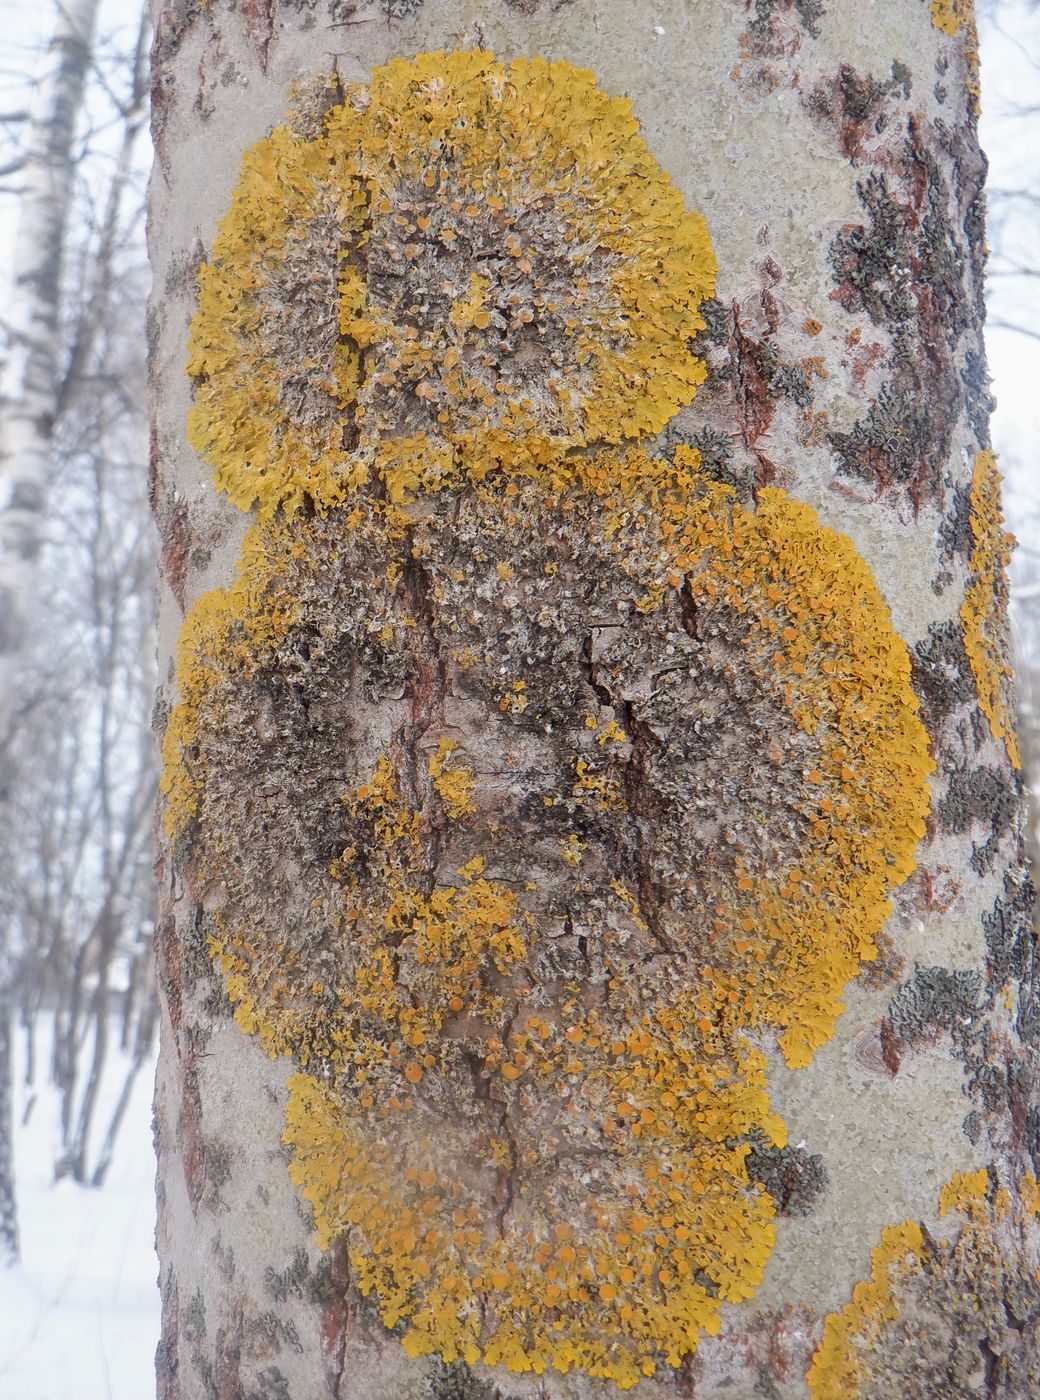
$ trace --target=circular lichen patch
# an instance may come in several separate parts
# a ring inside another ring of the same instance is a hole
[[[646,148],[627,101],[604,94],[587,71],[533,57],[504,64],[482,51],[393,60],[314,122],[281,127],[246,153],[230,206],[199,279],[199,306],[190,331],[189,372],[196,383],[189,438],[214,469],[218,483],[239,505],[294,509],[308,499],[325,509],[377,470],[395,496],[498,461],[540,463],[551,450],[656,433],[691,398],[706,372],[688,344],[704,323],[697,308],[713,289],[715,265],[703,219],[691,212]]]
[[[772,1204],[744,1167],[752,1142],[784,1140],[750,1034],[772,1033],[796,1066],[831,1034],[843,988],[867,957],[924,828],[931,761],[909,682],[909,662],[870,574],[852,545],[780,491],[763,491],[753,509],[705,475],[690,448],[666,461],[631,448],[550,460],[538,474],[496,473],[403,507],[369,486],[328,514],[262,523],[248,535],[238,582],[201,600],[184,625],[177,705],[166,738],[167,824],[213,917],[213,943],[241,1028],[294,1060],[287,1138],[322,1241],[346,1234],[353,1273],[412,1352],[486,1360],[519,1371],[577,1367],[626,1385],[685,1356],[718,1325],[720,1308],[755,1292],[773,1242]]]

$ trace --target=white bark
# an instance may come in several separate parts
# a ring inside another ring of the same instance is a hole
[[[34,562],[38,554],[49,482],[53,471],[52,437],[61,383],[60,289],[75,168],[75,137],[90,61],[99,0],[61,0],[35,99],[22,172],[23,193],[12,267],[12,288],[6,326],[10,346],[0,391],[0,746],[9,736],[15,702],[17,666],[22,634],[22,599],[31,585]]]

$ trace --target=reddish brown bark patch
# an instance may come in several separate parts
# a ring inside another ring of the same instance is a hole
[[[269,50],[273,35],[274,13],[276,0],[240,0],[240,9],[250,38],[256,50],[262,72],[266,75]]]
[[[181,611],[185,608],[185,587],[191,547],[191,535],[187,505],[179,501],[174,508],[164,533],[160,559],[161,570]]]

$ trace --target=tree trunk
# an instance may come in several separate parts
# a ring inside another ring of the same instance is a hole
[[[1030,1396],[1040,1384],[1036,962],[1007,656],[1006,563],[982,340],[983,203],[974,22],[961,0],[832,1],[444,0],[277,6],[163,5],[154,48],[154,503],[162,539],[161,647],[166,673],[157,1135],[163,1324],[160,1397],[597,1397],[630,1387],[663,1398]]]
[[[17,655],[22,642],[21,601],[30,585],[33,562],[41,545],[47,488],[53,469],[52,436],[61,384],[61,328],[59,324],[61,277],[76,161],[74,143],[89,66],[99,0],[69,0],[57,7],[55,27],[36,95],[22,172],[23,187],[6,324],[10,347],[3,377],[0,443],[0,743],[8,742]]]
[[[16,1196],[15,1197],[13,1070],[14,1034],[14,1017],[9,998],[0,995],[0,1266],[16,1262],[19,1256],[19,1237]]]

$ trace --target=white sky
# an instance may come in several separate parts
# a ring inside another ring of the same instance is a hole
[[[982,140],[990,162],[990,188],[1028,188],[1040,195],[1040,7],[1021,0],[1001,0],[998,22],[982,21]],[[989,365],[998,406],[992,422],[992,437],[1007,479],[1006,508],[1010,522],[1023,539],[1040,545],[1040,521],[1028,519],[1040,512],[1040,465],[1037,460],[1040,439],[1040,341],[991,326],[987,334]],[[1040,333],[1040,278],[1030,286],[1017,278],[1008,294],[1005,281],[994,277],[991,282],[991,321],[1001,316],[1030,324]],[[1028,248],[1023,219],[1014,243],[1040,269],[1040,221],[1033,214]],[[1019,114],[1029,104],[1037,110],[1030,118]]]

